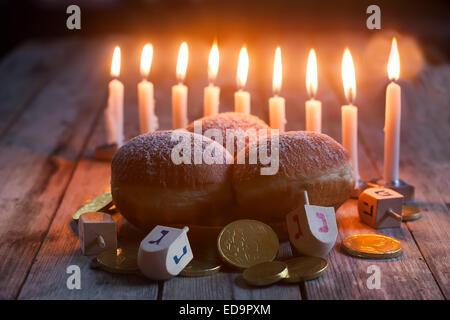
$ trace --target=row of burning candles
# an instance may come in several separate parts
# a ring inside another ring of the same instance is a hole
[[[387,69],[391,83],[387,86],[386,97],[385,139],[384,156],[384,178],[386,182],[396,183],[398,179],[401,106],[401,88],[395,81],[399,79],[400,67],[399,54],[395,37],[392,43]],[[342,65],[342,77],[345,95],[349,104],[342,106],[342,144],[349,153],[357,181],[359,181],[357,144],[357,107],[352,104],[356,94],[355,69],[350,51],[346,49],[343,56]],[[116,47],[114,51],[111,68],[111,74],[114,78],[109,84],[109,96],[105,116],[108,143],[121,146],[123,142],[123,97],[124,85],[117,79],[120,73],[120,48]],[[138,85],[138,96],[140,127],[141,134],[158,130],[158,120],[155,114],[155,105],[153,84],[147,80],[152,62],[153,50],[152,45],[148,44],[143,48],[141,59],[141,71],[143,79]],[[185,128],[188,124],[187,113],[187,104],[188,88],[183,82],[185,77],[188,61],[188,46],[184,41],[180,47],[176,69],[176,73],[179,83],[172,87],[172,113],[173,129]],[[311,99],[306,102],[306,131],[312,131],[321,132],[321,102],[315,99],[315,94],[318,86],[317,73],[317,61],[315,51],[311,48],[307,65],[306,86]],[[273,76],[273,86],[274,96],[269,99],[269,118],[271,128],[283,131],[286,123],[285,110],[285,99],[279,95],[282,79],[281,49],[277,47],[275,53]],[[209,57],[208,74],[210,83],[204,90],[204,116],[217,114],[219,109],[220,88],[214,84],[219,65],[219,52],[217,44],[213,44]],[[250,114],[250,93],[244,90],[247,79],[249,60],[245,45],[240,52],[237,73],[238,91],[234,94],[235,111]]]

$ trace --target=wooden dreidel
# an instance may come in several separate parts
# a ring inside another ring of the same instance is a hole
[[[113,250],[117,248],[117,237],[116,224],[110,215],[102,212],[88,212],[81,215],[78,222],[78,230],[81,250],[84,255],[96,255],[107,250]]]
[[[401,215],[404,196],[393,190],[385,188],[367,188],[360,196],[358,202],[358,211],[362,222],[374,228],[387,228],[400,227],[402,219]]]
[[[293,247],[301,254],[309,256],[326,257],[329,252],[334,246],[338,232],[334,208],[317,206],[309,204],[308,195],[304,190],[305,205],[301,205],[286,215],[286,221],[290,241]]]
[[[142,273],[148,278],[156,280],[166,280],[178,275],[193,258],[193,254],[187,236],[188,227],[181,229],[167,227],[158,225],[142,240],[138,254],[138,266]]]

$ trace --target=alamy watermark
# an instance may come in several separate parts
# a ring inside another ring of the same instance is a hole
[[[381,287],[381,270],[379,266],[375,265],[369,265],[367,269],[367,274],[371,274],[368,278],[366,282],[366,284],[367,288],[371,290],[376,289],[380,289]]]
[[[79,290],[81,289],[81,270],[79,266],[77,265],[69,265],[66,269],[66,273],[71,275],[67,278],[66,283],[67,289],[72,290],[76,289]]]
[[[236,164],[245,164],[248,156],[248,164],[260,164],[264,166],[260,170],[260,175],[274,175],[278,172],[279,166],[279,135],[275,130],[269,129],[261,129],[257,130],[253,128],[247,130],[237,129],[229,129],[225,130],[225,138],[221,130],[217,129],[208,129],[202,132],[202,121],[194,121],[194,150],[192,150],[192,135],[184,130],[175,130],[171,135],[172,141],[179,142],[172,148],[171,155],[171,159],[174,164],[192,164],[233,164],[236,160]],[[224,155],[226,149],[232,156],[236,150],[243,150],[248,143],[249,145],[248,152],[239,152],[236,158]],[[205,137],[210,138],[219,144],[210,143],[204,150],[202,147],[202,142]],[[258,140],[258,136],[260,139],[260,144],[251,144]],[[225,149],[218,146],[218,144],[225,146]]]
[[[379,6],[377,5],[371,5],[367,7],[366,13],[371,15],[367,18],[366,23],[366,27],[370,30],[372,30],[377,29],[377,30],[381,29],[381,10]]]
[[[66,13],[71,15],[66,19],[66,27],[70,30],[75,30],[73,29],[80,30],[81,28],[81,10],[79,6],[77,5],[71,5],[67,7],[66,12]]]

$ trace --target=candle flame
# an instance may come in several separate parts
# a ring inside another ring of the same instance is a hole
[[[149,75],[152,62],[153,52],[153,46],[150,44],[146,44],[142,50],[141,61],[140,69],[142,77],[146,78]]]
[[[314,49],[311,49],[309,53],[307,65],[306,80],[306,85],[308,93],[310,97],[314,97],[316,93],[318,85],[317,66],[317,61],[316,54]]]
[[[342,77],[345,95],[347,100],[351,103],[353,102],[356,96],[356,87],[355,72],[353,60],[350,51],[346,49],[343,56],[342,65]]]
[[[394,37],[392,41],[392,45],[389,58],[388,63],[387,69],[389,78],[392,80],[398,80],[400,73],[400,62],[399,53],[397,45],[397,41],[395,37]]]
[[[184,80],[186,73],[188,61],[188,47],[186,42],[183,42],[180,47],[178,57],[176,71],[177,79],[181,82]]]
[[[111,67],[111,76],[114,77],[118,77],[120,74],[121,54],[120,47],[116,46],[114,50]]]
[[[219,66],[219,52],[218,47],[216,43],[214,43],[212,47],[209,55],[208,66],[208,76],[211,83],[214,81],[217,75]]]
[[[273,78],[273,90],[275,94],[279,93],[281,89],[282,79],[282,68],[281,51],[280,47],[277,47],[275,53],[274,63]]]
[[[249,64],[249,60],[247,50],[245,46],[243,46],[240,51],[239,58],[237,74],[237,77],[238,87],[242,89],[246,85],[248,73]]]

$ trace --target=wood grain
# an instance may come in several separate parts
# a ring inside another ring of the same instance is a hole
[[[51,222],[55,212],[59,205],[61,197],[70,179],[74,166],[95,118],[95,109],[99,107],[99,101],[94,93],[101,88],[102,74],[91,74],[89,61],[102,56],[102,52],[86,43],[78,48],[78,52],[67,61],[67,67],[60,70],[39,93],[1,140],[0,145],[3,151],[0,157],[0,178],[3,183],[0,188],[0,200],[2,212],[0,219],[0,232],[2,239],[0,246],[0,255],[2,263],[0,269],[2,276],[0,280],[2,290],[0,294],[2,298],[12,298],[16,297]],[[47,49],[44,44],[41,50]]]
[[[410,203],[416,205],[422,210],[423,218],[406,224],[411,233],[445,297],[448,298],[450,293],[450,283],[448,275],[450,263],[447,253],[450,249],[450,237],[447,231],[450,227],[448,201],[448,192],[450,185],[450,152],[447,147],[450,134],[448,123],[448,108],[450,101],[446,92],[443,88],[450,87],[450,67],[444,66],[439,68],[426,66],[415,82],[405,80],[400,82],[402,89],[402,122],[401,141],[400,178],[415,186],[415,200]],[[372,135],[378,137],[369,144],[379,172],[383,170],[383,136],[380,129],[383,125],[382,118],[373,113],[370,121],[363,129],[366,136]],[[376,94],[381,104],[384,97],[384,90],[379,90]]]
[[[40,42],[28,42],[20,46],[2,60],[0,64],[0,82],[2,86],[0,93],[0,137],[2,137],[5,133],[14,123],[31,103],[30,102],[38,95],[40,91],[51,79],[69,60],[70,52],[81,42],[74,40],[70,41],[55,41],[44,44]]]
[[[349,200],[337,213],[338,222],[340,230],[336,248],[330,255],[330,263],[338,264],[339,270],[330,269],[327,275],[321,279],[306,283],[308,298],[318,299],[442,299],[443,297],[435,280],[429,271],[423,257],[406,225],[402,225],[402,229],[385,229],[376,231],[359,222],[358,214],[356,208],[356,201],[352,206]],[[384,98],[376,100],[374,96],[384,97],[379,91],[384,87],[376,76],[374,79],[362,77],[363,85],[359,90],[361,98],[357,99],[357,104],[361,112],[359,118],[359,128],[360,144],[363,148],[359,153],[366,153],[372,166],[362,164],[360,169],[363,179],[372,178],[379,175],[380,171],[377,161],[383,153],[375,144],[383,146],[382,125],[375,128],[384,118]],[[403,257],[393,261],[385,262],[357,259],[345,255],[339,250],[338,245],[345,236],[361,233],[376,233],[393,237],[402,241],[404,253]],[[381,290],[369,290],[366,284],[368,278],[367,267],[373,264],[380,267],[382,279]],[[342,89],[338,84],[340,80],[340,63],[330,63],[327,67],[328,81],[333,84],[334,90],[338,96],[342,95]],[[362,56],[367,40],[354,38],[351,42],[352,53],[354,57]],[[339,61],[335,53],[324,50],[328,57],[328,61]],[[330,280],[328,276],[332,276],[336,280]],[[373,128],[370,132],[367,128]]]
[[[61,63],[68,59],[67,69],[59,69],[50,76],[45,72],[29,78],[28,82],[12,87],[10,101],[20,109],[0,106],[0,111],[8,117],[5,134],[0,140],[0,179],[7,182],[0,186],[0,205],[4,214],[0,215],[0,234],[3,240],[0,246],[1,298],[42,299],[255,299],[440,299],[449,297],[448,269],[448,194],[441,191],[449,188],[448,109],[450,102],[446,92],[450,82],[449,66],[425,67],[417,79],[408,74],[402,83],[404,101],[402,131],[401,177],[416,186],[417,203],[424,211],[424,219],[402,225],[402,229],[384,229],[377,232],[402,240],[405,255],[391,261],[376,261],[353,258],[342,253],[338,247],[345,236],[376,231],[359,222],[355,200],[348,200],[337,212],[339,231],[337,243],[329,256],[329,271],[319,279],[296,285],[278,285],[257,289],[248,287],[238,273],[228,270],[212,276],[199,278],[177,278],[157,284],[138,275],[117,275],[90,269],[91,258],[82,256],[71,215],[83,201],[100,193],[108,186],[110,177],[109,164],[92,160],[94,147],[105,141],[102,112],[105,102],[107,75],[98,70],[108,70],[112,51],[111,41],[76,44],[79,52],[70,59],[64,55],[59,43],[24,45],[32,47],[28,65],[14,71],[13,65],[28,55],[21,48],[0,64],[0,70],[11,70],[18,77],[30,74],[34,64],[39,65],[41,50],[55,50],[55,56],[63,55]],[[323,103],[323,131],[340,142],[340,106],[344,101],[340,75],[340,62],[344,47],[349,45],[356,62],[359,115],[359,148],[360,174],[364,180],[379,176],[382,168],[385,74],[370,67],[385,58],[373,56],[374,39],[352,34],[337,34],[326,37],[287,34],[278,39],[245,39],[239,36],[220,42],[221,62],[217,83],[221,88],[221,112],[233,110],[233,93],[236,89],[235,76],[239,48],[246,41],[250,57],[250,69],[247,88],[252,94],[252,113],[268,122],[267,101],[271,94],[273,55],[276,44],[282,47],[284,72],[282,95],[286,98],[287,130],[304,129],[304,102],[307,98],[304,81],[308,48],[314,45],[318,53],[319,71],[319,90],[317,96]],[[176,82],[175,75],[176,58],[181,38],[168,39],[155,37],[152,41],[156,50],[149,80],[155,83],[156,110],[161,129],[171,129],[171,106],[170,87]],[[138,134],[136,85],[139,80],[139,59],[144,39],[115,38],[114,42],[122,46],[123,67],[121,77],[125,85],[125,137],[130,138]],[[202,40],[190,41],[190,59],[185,83],[189,86],[189,120],[193,120],[202,116],[203,87],[207,85],[207,60],[210,44]],[[117,214],[114,218],[119,227],[119,246],[135,246],[145,236]],[[66,267],[73,264],[81,267],[82,290],[68,290]],[[381,271],[381,289],[369,290],[366,284],[369,265],[377,265]],[[285,242],[280,249],[280,258],[292,256],[289,244]],[[408,53],[405,61],[416,61],[417,57]],[[23,97],[16,95],[29,84]],[[376,71],[364,75],[366,69]]]
[[[72,220],[72,215],[76,210],[86,199],[90,199],[104,191],[110,186],[110,164],[106,162],[100,162],[93,159],[95,147],[105,143],[105,131],[103,115],[103,109],[106,105],[106,81],[99,92],[95,92],[96,87],[86,88],[95,95],[98,103],[93,133],[88,138],[88,143],[83,155],[77,165],[69,185],[61,203],[56,213],[55,218],[32,267],[18,299],[156,299],[158,292],[158,283],[149,281],[141,275],[127,275],[113,274],[100,270],[93,270],[90,266],[94,257],[83,256],[80,250],[76,222]],[[144,234],[129,224],[119,213],[113,216],[117,224],[119,248],[137,248]],[[131,59],[134,47],[124,40],[121,44],[122,51],[127,52],[129,56],[123,59],[128,71],[122,73],[121,80],[125,83],[132,83],[136,80],[134,74],[138,74],[137,65],[126,63]],[[66,285],[66,281],[69,276],[66,272],[66,268],[71,265],[76,265],[80,267],[81,273],[81,290],[69,290]],[[137,135],[137,113],[130,108],[126,108],[125,119],[125,133],[127,137]],[[136,97],[136,92],[128,89],[125,94],[125,106],[135,105]],[[91,59],[90,64],[97,65],[102,57],[96,57],[96,61]]]

